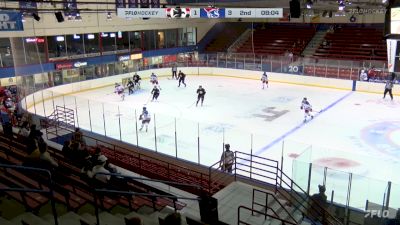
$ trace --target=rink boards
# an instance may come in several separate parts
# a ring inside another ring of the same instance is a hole
[[[269,72],[268,74],[270,82],[277,82],[298,85],[312,86],[345,90],[352,90],[361,92],[376,93],[382,93],[385,85],[384,83],[374,83],[328,78],[286,74]],[[27,96],[25,101],[23,101],[23,108],[30,108],[34,105],[46,100],[68,94],[75,94],[80,92],[92,90],[109,86],[122,82],[124,79],[133,77],[133,73],[128,73],[114,76],[101,78],[62,85],[46,89]],[[262,72],[258,71],[204,67],[181,67],[177,69],[180,70],[189,76],[212,76],[236,78],[260,80]],[[142,79],[148,79],[153,72],[160,77],[170,77],[172,73],[170,68],[163,68],[136,72],[141,76]],[[395,86],[393,90],[395,95],[400,95],[400,90]]]

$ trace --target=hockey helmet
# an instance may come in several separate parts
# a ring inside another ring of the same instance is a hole
[[[146,110],[148,108],[144,107],[143,106],[143,110]]]
[[[225,144],[225,149],[229,150],[230,148],[230,144]]]
[[[304,96],[303,100],[307,101],[307,98],[305,97]]]

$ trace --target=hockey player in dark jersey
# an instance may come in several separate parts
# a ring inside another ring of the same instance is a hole
[[[178,74],[179,82],[178,86],[179,88],[182,82],[185,86],[186,87],[185,79],[186,75],[187,74],[185,74],[181,71],[180,70]]]
[[[140,82],[141,78],[136,72],[135,75],[133,77],[133,82],[135,86],[135,89],[140,89]]]
[[[134,86],[135,86],[131,79],[129,79],[126,86],[127,86],[129,91],[129,95],[133,93],[134,91]]]
[[[196,93],[198,94],[197,102],[196,103],[196,107],[197,107],[200,100],[201,100],[201,106],[203,106],[204,97],[206,93],[205,89],[200,85],[199,88],[198,88]]]
[[[152,101],[153,101],[157,100],[160,94],[160,89],[158,89],[157,85],[155,85],[151,92],[152,95],[153,93]]]

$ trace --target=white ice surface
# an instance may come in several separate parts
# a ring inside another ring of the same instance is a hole
[[[28,110],[43,115],[49,115],[53,110],[53,104],[77,110],[77,124],[82,128],[133,144],[138,142],[140,146],[153,150],[156,146],[155,142],[154,125],[156,125],[157,151],[175,156],[175,121],[176,119],[177,157],[209,166],[218,161],[222,152],[222,143],[229,143],[234,151],[250,153],[277,160],[281,163],[282,151],[284,160],[284,172],[296,179],[303,189],[307,184],[302,182],[308,174],[308,168],[305,163],[298,162],[292,171],[292,159],[305,151],[300,161],[313,162],[312,183],[311,191],[315,192],[316,184],[322,183],[323,167],[328,166],[335,170],[328,170],[327,192],[330,198],[330,191],[335,190],[334,200],[341,201],[345,200],[349,177],[348,172],[352,172],[352,203],[358,207],[365,205],[365,199],[381,204],[388,180],[400,184],[400,178],[397,174],[399,170],[400,134],[400,101],[383,100],[381,95],[305,86],[271,83],[269,88],[262,90],[260,81],[233,78],[187,76],[187,87],[178,88],[176,80],[160,79],[161,93],[158,102],[149,102],[151,86],[148,81],[142,81],[142,89],[133,95],[127,95],[124,102],[114,93],[112,86],[104,88],[67,95],[37,104]],[[155,119],[151,121],[148,132],[139,132],[136,140],[135,115],[138,118],[144,104]],[[310,122],[303,124],[303,113],[299,108],[302,97],[307,97],[312,105],[316,117]],[[275,111],[289,110],[284,114],[270,122],[254,114],[271,115],[262,110],[271,106]],[[195,107],[196,91],[199,85],[203,85],[207,92],[203,107]],[[392,185],[392,197],[400,198],[400,185]],[[392,201],[390,205],[400,206],[400,200]],[[198,139],[200,146],[200,160],[198,150]],[[364,193],[356,191],[359,187]]]

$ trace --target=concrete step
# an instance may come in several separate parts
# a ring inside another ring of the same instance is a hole
[[[1,217],[0,218],[0,224],[3,225],[18,225],[14,223]]]
[[[81,215],[81,219],[82,218],[87,222],[90,224],[96,224],[96,218],[95,216],[88,213],[85,213]]]
[[[80,225],[80,220],[83,219],[82,217],[77,214],[73,212],[69,212],[59,217],[59,225]]]
[[[51,225],[55,222],[50,223],[47,221],[37,216],[32,213],[27,213],[29,212],[25,213],[24,213],[12,219],[11,222],[15,224],[22,224],[22,220],[23,221],[29,224],[40,225]]]
[[[117,225],[121,224],[121,225],[125,224],[125,223],[124,219],[113,215],[107,212],[101,212],[99,215],[101,222],[102,225]]]
[[[47,214],[41,217],[41,218],[46,221],[52,224],[54,223],[54,216],[51,214]]]
[[[150,214],[154,212],[153,208],[146,205],[145,205],[141,207],[137,210],[138,213],[143,214],[149,215]]]

